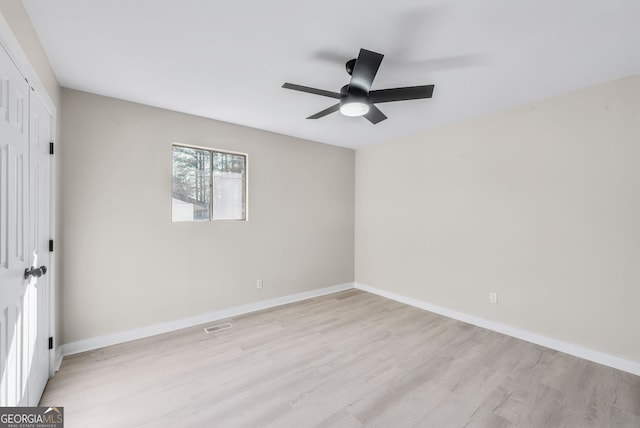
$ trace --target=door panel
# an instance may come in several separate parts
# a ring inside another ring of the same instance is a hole
[[[30,248],[34,253],[33,266],[50,266],[50,254],[48,250],[48,244],[50,236],[50,166],[49,143],[51,139],[51,116],[37,95],[32,92],[30,100],[30,124],[31,128],[30,137],[30,199],[31,215]],[[50,275],[46,274],[29,284],[25,301],[25,320],[28,319],[30,324],[28,332],[30,358],[29,389],[29,402],[39,400],[48,379],[49,367],[48,339],[49,333],[49,305]]]
[[[2,108],[0,116],[0,153],[2,153],[0,193],[0,209],[3,218],[0,230],[2,246],[6,250],[0,270],[0,341],[2,368],[0,383],[0,405],[10,405],[23,404],[25,399],[25,385],[22,366],[24,356],[23,347],[23,331],[22,306],[27,284],[24,280],[24,270],[27,266],[28,225],[29,221],[28,196],[28,128],[24,127],[28,104],[29,86],[3,49],[0,49],[0,79],[2,90]]]

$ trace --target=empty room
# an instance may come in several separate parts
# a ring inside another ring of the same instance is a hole
[[[0,427],[640,427],[640,25],[640,4],[636,0],[446,1],[434,0],[292,2],[285,0],[229,2],[198,0],[0,0]]]

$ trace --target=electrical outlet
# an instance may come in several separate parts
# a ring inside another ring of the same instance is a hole
[[[258,279],[257,282],[257,287],[258,289],[262,289],[263,287],[263,281],[262,279]]]
[[[497,293],[493,292],[490,292],[489,295],[489,302],[493,304],[497,304]]]

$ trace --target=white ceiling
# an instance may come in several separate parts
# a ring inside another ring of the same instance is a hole
[[[314,2],[287,0],[246,0],[232,1],[192,0],[23,0],[61,85],[67,87],[341,146],[357,148],[394,139],[469,118],[635,74],[640,73],[640,2],[636,0],[461,0],[457,1],[411,0],[326,0]],[[280,88],[284,81],[334,91],[348,82],[343,62],[357,56],[360,47],[386,54],[372,89],[435,83],[433,99],[388,103],[378,106],[390,118],[374,126],[363,118],[346,117],[336,113],[318,120],[305,120],[307,116],[332,105],[336,100]]]

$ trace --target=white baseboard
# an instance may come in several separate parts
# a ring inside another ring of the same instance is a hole
[[[355,288],[365,291],[402,303],[484,328],[568,354],[640,376],[640,363],[628,360],[588,348],[544,336],[528,331],[460,312],[394,293],[355,282]]]
[[[55,355],[54,368],[54,372],[56,372],[59,370],[62,363],[63,357],[63,346],[58,346],[56,349]]]
[[[578,357],[640,376],[640,363],[628,360],[588,348],[555,339],[503,324],[481,318],[373,287],[358,283],[347,283],[338,285],[249,304],[173,321],[68,343],[61,346],[56,353],[56,370],[60,367],[62,357],[103,347],[126,342],[219,320],[225,319],[257,311],[350,289],[355,288],[415,307],[504,334]]]
[[[354,283],[345,283],[338,285],[309,291],[253,303],[195,316],[135,329],[67,343],[62,346],[62,354],[66,356],[143,338],[202,324],[245,314],[329,294],[354,288]]]

